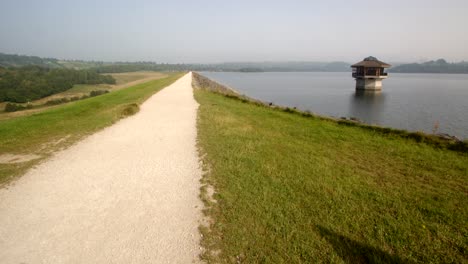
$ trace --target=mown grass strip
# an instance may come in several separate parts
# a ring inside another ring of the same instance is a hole
[[[198,137],[200,150],[207,170],[204,180],[214,186],[216,203],[207,201],[206,213],[214,221],[210,228],[202,228],[204,235],[203,245],[209,250],[202,257],[213,263],[379,263],[464,263],[468,250],[468,228],[465,223],[468,218],[468,155],[393,135],[356,126],[349,126],[247,103],[203,90],[195,90],[195,96],[199,104]]]
[[[169,85],[181,77],[183,73],[173,74],[166,78],[148,82],[107,94],[79,101],[31,115],[0,121],[0,154],[26,154],[33,153],[46,157],[52,150],[77,141],[84,136],[88,135],[114,123],[125,116],[136,113],[139,105],[156,92]],[[0,164],[0,183],[20,174],[38,162],[28,162],[16,164]],[[60,140],[60,144],[54,144]]]

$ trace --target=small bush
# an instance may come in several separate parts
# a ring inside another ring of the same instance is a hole
[[[4,110],[6,112],[15,112],[19,110],[21,106],[17,104],[9,103],[7,103]]]
[[[464,140],[466,141],[459,141],[450,145],[448,148],[451,150],[467,153],[468,153],[468,140]]]
[[[65,97],[63,98],[53,99],[46,102],[45,105],[57,105],[70,102],[71,100],[69,98],[65,98]]]
[[[292,109],[288,107],[287,107],[282,110],[285,112],[290,113],[294,113],[295,111],[295,109]]]
[[[6,103],[4,111],[7,112],[13,112],[20,111],[28,109],[32,109],[33,107],[33,105],[28,103],[26,106],[25,106],[18,104],[10,103]]]
[[[62,103],[61,99],[52,99],[54,100],[49,100],[44,104],[47,105],[57,105]]]
[[[411,132],[408,134],[408,138],[414,139],[416,142],[420,142],[424,141],[425,137],[426,138],[424,134],[421,132]]]
[[[138,104],[134,103],[132,104],[126,105],[124,109],[122,111],[122,115],[125,116],[129,116],[133,115],[139,111],[139,107]]]
[[[57,100],[49,100],[44,104],[47,105],[55,105],[59,103]]]
[[[17,107],[18,105],[10,103],[7,103],[4,110],[6,112],[13,112],[17,111]]]
[[[102,95],[110,92],[107,90],[93,90],[95,91],[91,91],[89,95],[91,97],[93,97],[101,95]]]
[[[314,117],[314,114],[311,112],[307,110],[303,112],[300,112],[301,115],[305,117]]]
[[[70,98],[70,101],[75,101],[80,100],[80,97],[78,96],[74,96]]]

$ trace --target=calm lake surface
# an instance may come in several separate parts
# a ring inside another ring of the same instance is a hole
[[[464,139],[468,139],[468,74],[404,74],[390,73],[389,78],[383,81],[383,89],[382,93],[359,94],[355,92],[355,81],[351,76],[351,72],[328,73],[318,72],[302,72],[244,73],[222,72],[201,72],[205,76],[230,87],[247,96],[278,105],[288,106],[310,111],[318,114],[336,117],[355,117],[367,123],[396,128],[431,133],[436,125],[440,126],[436,133],[446,133]]]

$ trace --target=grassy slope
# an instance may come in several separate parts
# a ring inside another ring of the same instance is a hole
[[[151,77],[158,78],[162,78],[167,76],[167,73],[159,72],[138,71],[140,72],[132,72],[118,73],[104,74],[113,76],[116,80],[116,85],[120,85],[131,82]]]
[[[166,73],[156,72],[127,72],[129,73],[106,74],[107,75],[111,75],[116,81],[116,85],[104,84],[76,84],[71,88],[65,91],[55,94],[30,102],[30,104],[46,108],[51,107],[44,105],[47,101],[67,97],[65,98],[70,98],[74,96],[78,96],[89,95],[90,92],[96,90],[106,90],[111,91],[123,88],[132,85],[132,82],[139,81],[147,82],[149,78],[159,79],[160,78],[164,78],[168,76]],[[3,112],[4,107],[5,109],[6,102],[0,102],[0,120],[5,119],[12,117],[16,117],[17,113],[7,113]],[[26,115],[25,112],[19,114],[22,115]],[[27,105],[26,103],[20,105]]]
[[[212,203],[207,212],[216,223],[209,229],[202,229],[205,233],[204,245],[219,254],[205,254],[205,258],[214,262],[277,263],[319,262],[348,263],[411,263],[416,261],[424,263],[464,262],[468,252],[468,228],[466,224],[468,217],[467,187],[468,173],[468,156],[393,136],[385,136],[362,128],[346,126],[248,104],[213,93],[197,90],[194,95],[200,104],[198,125],[199,143],[204,159],[210,170],[205,179],[215,187],[217,203]]]
[[[67,139],[66,142],[61,142],[61,146],[72,143],[81,138],[105,127],[110,125],[138,108],[135,104],[140,104],[153,94],[163,88],[167,86],[179,78],[182,74],[174,74],[166,78],[153,81],[117,91],[104,95],[75,102],[28,116],[20,117],[8,120],[0,121],[0,154],[8,153],[13,154],[27,154],[34,153],[46,157],[48,152],[60,146],[49,143],[62,139]],[[19,164],[0,164],[0,183],[4,182],[12,177],[21,173],[26,169],[37,163],[37,161]]]

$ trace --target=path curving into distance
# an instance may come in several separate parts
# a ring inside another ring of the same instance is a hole
[[[191,83],[191,72],[154,95],[141,106],[140,112],[113,125],[56,154],[49,160],[31,170],[9,187],[0,189],[0,263],[189,263],[198,262],[200,234],[197,229],[201,219],[202,202],[198,198],[201,173],[196,146],[196,118],[198,103],[194,100]]]

